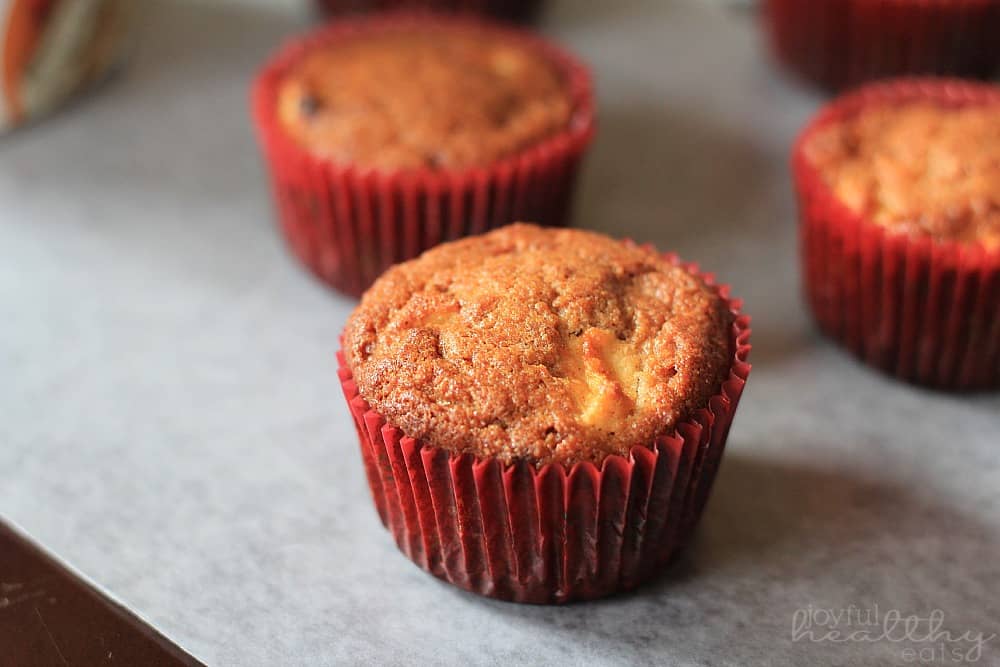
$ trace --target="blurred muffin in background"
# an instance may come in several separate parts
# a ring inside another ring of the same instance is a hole
[[[385,10],[429,10],[443,12],[463,12],[480,14],[511,21],[528,21],[536,16],[542,5],[542,0],[315,0],[322,11],[329,15]]]
[[[53,109],[79,91],[100,80],[121,58],[125,35],[134,6],[130,0],[0,0],[0,133]]]
[[[873,84],[839,98],[822,110],[798,139],[793,159],[802,226],[803,271],[809,303],[821,329],[867,363],[907,380],[946,389],[977,389],[1000,387],[1000,86],[942,79],[905,79]]]
[[[765,0],[765,23],[770,36],[772,49],[778,60],[804,78],[829,89],[842,89],[875,79],[905,75],[950,75],[985,78],[995,73],[1000,65],[1000,3],[996,0]]]
[[[589,73],[575,59],[531,34],[475,19],[426,14],[389,14],[336,21],[287,47],[266,66],[255,83],[254,114],[271,174],[282,230],[297,257],[322,280],[347,294],[358,295],[389,265],[414,257],[433,245],[528,217],[553,226],[567,222],[576,172],[593,133],[593,104]]]
[[[313,50],[290,69],[278,92],[277,106],[278,120],[287,134],[312,154],[363,168],[396,169],[462,169],[483,166],[517,152],[568,127],[573,104],[555,66],[525,49],[479,35],[437,30],[420,31],[392,31]]]

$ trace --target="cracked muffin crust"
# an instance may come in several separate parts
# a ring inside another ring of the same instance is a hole
[[[528,47],[492,32],[442,26],[388,30],[383,34],[363,34],[315,47],[290,68],[280,89],[277,109],[280,122],[294,140],[315,154],[343,163],[389,170],[429,169],[461,169],[484,165],[515,154],[569,127],[573,113],[572,97],[555,64]]]
[[[610,454],[626,456],[633,445],[649,446],[706,403],[727,376],[732,362],[731,337],[733,315],[715,289],[654,251],[586,231],[546,229],[517,223],[485,235],[446,244],[388,270],[369,290],[347,322],[343,340],[346,359],[362,397],[391,423],[431,446],[509,461],[524,459],[534,463],[600,461]]]
[[[1000,105],[951,107],[925,102],[912,102],[907,104],[865,109],[856,116],[834,124],[818,133],[805,147],[806,155],[841,201],[854,211],[891,230],[912,235],[928,235],[935,239],[968,242],[980,241],[988,248],[1000,247]]]

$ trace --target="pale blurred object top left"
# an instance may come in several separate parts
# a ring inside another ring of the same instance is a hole
[[[103,79],[121,60],[135,4],[132,0],[0,0],[0,134],[52,110],[80,91]]]

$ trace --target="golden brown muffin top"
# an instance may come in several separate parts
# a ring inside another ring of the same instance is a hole
[[[574,110],[570,94],[555,65],[529,47],[492,32],[442,27],[403,29],[350,37],[312,49],[290,68],[279,90],[278,115],[283,127],[300,144],[314,153],[341,163],[389,170],[430,169],[459,169],[484,165],[515,154],[568,127]]]
[[[733,315],[716,290],[656,252],[586,231],[543,229],[533,225],[515,224],[481,236],[442,245],[411,261],[393,267],[374,283],[348,321],[344,338],[346,358],[362,397],[389,421],[410,436],[445,449],[509,461],[522,458],[536,463],[598,461],[610,454],[626,455],[633,445],[650,445],[659,436],[669,434],[719,390],[732,364],[731,335]]]
[[[807,157],[820,171],[839,199],[853,210],[890,229],[904,233],[929,235],[935,239],[968,242],[981,241],[986,247],[1000,247],[1000,105],[951,108],[922,102],[865,109],[855,116],[820,130],[805,146]]]

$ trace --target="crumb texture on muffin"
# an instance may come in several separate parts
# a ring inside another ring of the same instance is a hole
[[[626,455],[633,445],[648,445],[703,406],[718,391],[730,368],[732,315],[727,302],[699,278],[652,251],[586,231],[545,229],[518,223],[485,235],[443,245],[388,271],[370,289],[349,319],[344,336],[345,355],[362,396],[385,418],[411,436],[438,447],[506,460],[525,459],[536,463],[598,461],[610,454]]]
[[[871,107],[821,130],[806,143],[806,155],[835,193],[849,208],[894,231],[917,235],[928,235],[936,239],[969,242],[980,241],[987,247],[1000,247],[1000,105],[951,107],[922,102],[913,102],[902,105]]]
[[[534,49],[487,30],[431,26],[388,29],[383,33],[359,34],[312,48],[292,64],[281,85],[277,102],[279,121],[295,141],[315,153],[341,163],[388,170],[429,169],[457,169],[481,166],[515,154],[567,128],[574,110],[567,87],[557,67]]]

